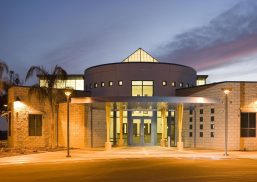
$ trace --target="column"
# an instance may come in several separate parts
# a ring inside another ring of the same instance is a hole
[[[106,138],[107,136],[105,144],[105,150],[109,151],[110,149],[111,151],[112,145],[110,141],[110,103],[106,103]]]
[[[164,106],[161,110],[161,114],[162,128],[162,140],[161,138],[160,145],[161,147],[165,147],[167,142],[166,143],[165,134],[167,129],[166,126],[166,121],[165,123],[166,117],[166,109]]]
[[[123,103],[119,103],[119,107],[120,121],[120,135],[118,143],[119,146],[123,146],[124,142],[123,137]]]
[[[178,119],[178,136],[177,149],[179,150],[183,150],[182,134],[182,130],[183,114],[183,104],[179,104],[177,105]]]

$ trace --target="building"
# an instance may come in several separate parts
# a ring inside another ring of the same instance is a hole
[[[207,75],[198,75],[193,68],[182,65],[160,62],[142,49],[138,49],[120,63],[114,63],[95,66],[85,70],[84,75],[71,75],[65,83],[57,83],[56,89],[60,90],[68,86],[76,89],[72,94],[69,108],[70,118],[70,145],[75,148],[104,147],[109,150],[114,146],[160,146],[164,147],[171,146],[180,149],[184,147],[211,149],[224,149],[226,110],[228,114],[228,150],[257,150],[256,127],[257,95],[256,88],[257,82],[225,82],[206,84]],[[30,87],[12,87],[9,91],[8,105],[9,115],[9,132],[8,141],[10,147],[21,148],[32,148],[65,147],[67,139],[67,108],[65,96],[60,94],[58,103],[53,110],[47,101],[41,102],[33,95],[28,96]],[[40,85],[44,87],[44,80],[39,79]],[[224,95],[224,90],[231,91],[228,95]],[[81,91],[82,84],[85,88]],[[73,83],[69,80],[77,80]]]

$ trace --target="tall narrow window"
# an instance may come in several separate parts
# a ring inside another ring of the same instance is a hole
[[[183,82],[180,82],[179,84],[180,88],[183,88]]]
[[[98,86],[98,84],[96,83],[94,83],[94,88],[97,88]]]
[[[256,113],[241,113],[241,137],[256,137]]]
[[[113,86],[113,81],[109,81],[109,86]]]
[[[167,81],[162,81],[162,86],[167,86]]]
[[[172,81],[174,82],[171,82],[171,86],[174,87],[176,87],[176,82]]]
[[[29,117],[29,136],[42,136],[42,115],[38,114],[30,114]]]
[[[101,87],[104,87],[105,85],[105,83],[103,82],[101,82]]]
[[[132,96],[153,96],[153,81],[132,81]]]

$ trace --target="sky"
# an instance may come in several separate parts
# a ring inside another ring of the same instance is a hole
[[[137,49],[142,48],[160,61],[181,64],[194,67],[199,74],[209,74],[208,82],[229,81],[257,81],[257,0],[164,0],[160,1],[152,0],[72,0],[0,0],[0,59],[6,62],[11,70],[15,70],[23,80],[30,66],[43,66],[50,70],[57,64],[65,69],[70,74],[82,74],[86,68],[100,64],[116,62],[120,62]]]

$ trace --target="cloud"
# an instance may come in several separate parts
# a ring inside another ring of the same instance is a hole
[[[257,51],[257,2],[253,0],[246,0],[240,2],[225,12],[211,20],[208,25],[196,28],[178,35],[174,37],[172,41],[166,45],[161,47],[162,51],[161,55],[159,55],[160,60],[167,62],[173,62],[192,66],[198,70],[204,70],[219,66],[233,62],[237,58],[256,53]]]

